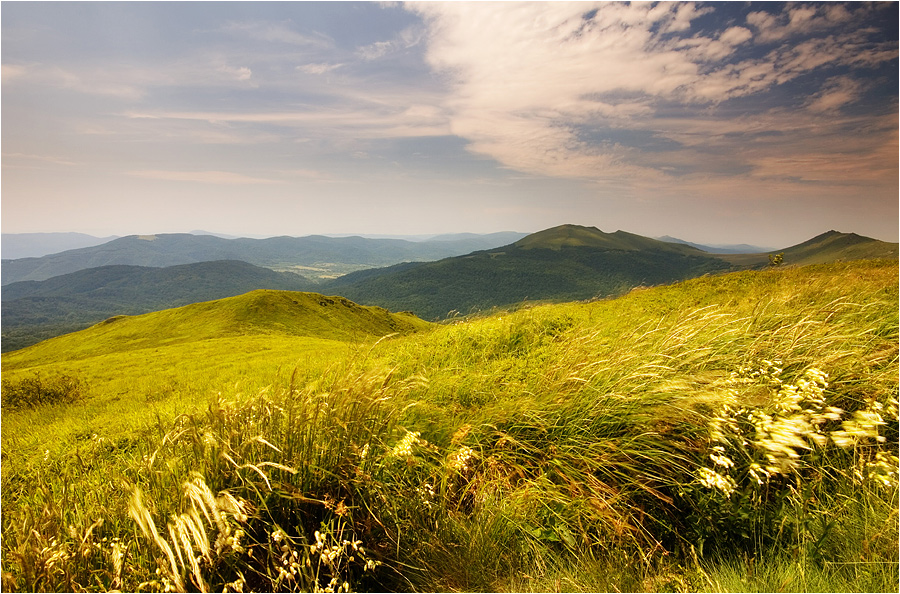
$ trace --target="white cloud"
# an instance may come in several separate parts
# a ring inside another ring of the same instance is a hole
[[[630,132],[651,132],[653,138],[699,146],[706,142],[703,131],[736,125],[752,127],[752,116],[724,123],[716,108],[728,100],[762,93],[824,66],[874,64],[896,57],[896,49],[861,47],[867,33],[838,27],[850,14],[845,10],[791,6],[779,17],[754,12],[745,27],[738,23],[718,33],[691,33],[691,21],[712,9],[688,4],[550,3],[422,3],[407,5],[423,16],[429,27],[427,61],[450,81],[452,92],[444,103],[451,115],[451,131],[469,141],[468,148],[513,169],[555,176],[606,180],[614,178],[664,179],[672,169],[659,159],[664,152],[642,157],[638,141],[628,142]],[[753,39],[757,40],[774,41],[794,34],[820,32],[820,36],[774,46],[765,57],[739,57],[738,50]],[[822,94],[814,108],[836,107],[852,100],[854,89],[846,84]],[[721,135],[718,142],[729,150],[735,166],[753,167],[736,143],[726,143]],[[616,141],[603,142],[602,137],[585,139],[584,132],[591,129],[614,130]],[[791,127],[792,115],[765,118],[769,125]],[[661,110],[682,112],[681,118],[661,118]],[[826,121],[817,123],[819,133],[835,129]],[[804,129],[804,140],[816,135]]]
[[[410,49],[418,45],[423,40],[423,31],[417,27],[408,27],[403,30],[394,38],[386,41],[380,41],[364,46],[359,47],[356,52],[357,56],[366,61],[373,61],[396,52]]]
[[[855,103],[859,98],[863,86],[857,81],[847,76],[838,76],[830,79],[819,93],[814,94],[806,103],[807,108],[814,112],[833,112],[848,104]]]
[[[221,66],[216,70],[227,78],[239,81],[246,81],[250,80],[252,73],[251,69],[247,67],[237,67]]]
[[[809,34],[837,26],[851,21],[853,17],[841,4],[834,3],[829,5],[815,6],[800,4],[787,6],[780,14],[776,15],[761,11],[748,14],[746,22],[757,30],[756,41],[763,43],[780,41],[796,35]]]
[[[296,67],[296,70],[309,74],[316,75],[324,74],[340,68],[345,65],[341,63],[310,63],[302,65]]]

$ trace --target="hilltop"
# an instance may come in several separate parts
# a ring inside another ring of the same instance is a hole
[[[607,297],[622,294],[636,287],[664,284],[708,274],[769,266],[768,254],[711,254],[684,243],[671,243],[621,231],[606,233],[594,227],[563,225],[535,233],[506,246],[430,263],[410,263],[349,274],[328,283],[328,289],[360,302],[376,304],[393,309],[408,309],[429,320],[536,300],[568,301]],[[856,235],[832,231],[782,251],[785,265],[801,265],[862,259],[897,259],[898,245]]]
[[[768,256],[783,253],[784,264],[801,266],[839,261],[848,261],[866,259],[898,259],[898,244],[885,242],[853,233],[845,233],[831,230],[807,241],[785,249],[758,254],[722,254],[721,258],[737,266],[759,268],[768,265]]]
[[[599,250],[639,251],[646,250],[667,251],[684,254],[695,255],[703,255],[702,251],[692,246],[661,241],[619,230],[613,233],[605,233],[594,227],[586,227],[577,225],[567,224],[534,233],[512,244],[516,248],[525,250],[534,249],[548,249],[558,251],[564,248],[589,248]]]
[[[361,306],[342,297],[329,297],[317,293],[265,290],[257,290],[239,296],[191,304],[186,306],[135,316],[115,316],[84,330],[50,339],[38,344],[3,356],[4,370],[15,369],[51,359],[72,360],[145,349],[153,349],[214,339],[253,336],[279,336],[302,337],[341,341],[370,339],[396,333],[404,334],[427,328],[429,324],[408,313],[395,314],[381,308]]]
[[[272,289],[298,291],[312,290],[314,283],[297,274],[281,273],[239,261],[214,261],[160,268],[117,265],[92,268],[54,277],[44,281],[23,281],[5,285],[2,290],[2,348],[4,352],[28,346],[42,339],[81,329],[114,315],[133,315],[210,300],[239,295],[257,289]]]
[[[463,313],[519,303],[528,300],[580,300],[621,294],[636,286],[663,284],[730,269],[730,264],[690,246],[667,243],[620,231],[608,234],[591,227],[564,225],[530,235],[510,245],[424,264],[406,264],[349,274],[327,283],[328,289],[360,302],[376,304],[393,309],[410,310],[427,319],[446,317],[451,312]]]

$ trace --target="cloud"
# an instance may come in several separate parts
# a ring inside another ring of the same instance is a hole
[[[17,78],[23,77],[27,73],[27,69],[24,65],[3,64],[0,70],[0,79],[3,83],[7,83]]]
[[[841,107],[855,102],[859,99],[863,84],[848,76],[839,76],[829,79],[821,91],[813,95],[807,100],[806,105],[809,110],[822,113],[838,111]]]
[[[252,73],[251,69],[247,67],[237,67],[221,66],[216,70],[227,78],[239,81],[246,81],[250,80]]]
[[[783,40],[793,36],[810,34],[838,26],[853,21],[853,15],[841,4],[834,3],[829,5],[817,6],[803,4],[788,6],[779,14],[775,15],[762,11],[749,13],[746,18],[747,23],[757,31],[756,42],[765,43]]]
[[[127,175],[143,178],[167,181],[194,182],[208,184],[235,185],[265,185],[282,183],[277,180],[253,177],[226,171],[182,171],[160,170],[141,170],[127,172]]]
[[[737,126],[752,129],[754,117],[766,112],[766,103],[739,118],[726,107],[729,101],[758,96],[809,73],[836,66],[851,68],[882,64],[898,55],[892,43],[872,43],[865,28],[843,26],[853,15],[844,8],[789,6],[781,14],[753,13],[746,23],[734,22],[720,31],[694,30],[692,23],[713,9],[692,4],[546,3],[416,3],[405,5],[423,17],[429,29],[426,61],[449,82],[451,92],[444,104],[450,115],[452,132],[468,140],[469,151],[492,158],[508,168],[547,175],[627,183],[635,179],[677,182],[672,171],[683,170],[686,163],[677,156],[679,148],[696,147],[691,172],[718,175],[730,158],[733,170],[772,169],[763,159],[748,160],[744,147],[728,138],[723,130]],[[833,80],[807,105],[810,110],[831,111],[854,100],[858,91],[847,79]],[[769,128],[753,133],[755,144],[771,148],[779,131],[793,129],[794,114],[788,110],[766,115]],[[817,121],[814,129],[800,130],[802,139],[825,138],[837,130],[835,122]],[[729,151],[705,159],[701,150],[705,142]],[[762,55],[751,46],[764,41],[772,46]],[[677,146],[664,150],[656,148],[664,138]],[[794,145],[797,150],[810,150],[810,145]]]
[[[387,55],[400,51],[407,50],[416,46],[420,43],[423,38],[424,32],[418,27],[407,27],[398,34],[395,38],[385,41],[381,41],[357,48],[356,55],[360,58],[366,61],[372,61],[377,60]]]
[[[310,63],[302,65],[296,67],[296,70],[309,74],[316,75],[324,74],[340,68],[345,65],[341,63]]]
[[[332,104],[328,106],[308,106],[289,111],[126,111],[122,115],[131,120],[157,120],[203,122],[215,126],[234,124],[246,124],[258,126],[276,126],[329,141],[339,143],[344,139],[362,139],[405,138],[449,135],[451,131],[446,111],[435,105],[434,97],[427,92],[404,93],[402,89],[396,92],[389,91],[380,93],[363,91],[339,94],[332,97]],[[245,133],[255,134],[254,128]]]
[[[53,156],[47,155],[41,155],[12,152],[10,153],[2,153],[3,163],[4,166],[13,166],[22,167],[21,161],[35,163],[33,162],[48,163],[57,165],[72,166],[77,164],[73,161]],[[8,160],[20,162],[14,165],[9,163]],[[27,167],[28,165],[23,165]]]
[[[309,34],[304,34],[293,29],[291,21],[281,22],[259,21],[246,21],[242,22],[231,22],[221,28],[220,31],[238,36],[271,43],[286,44],[295,46],[332,47],[334,42],[329,36],[316,32]]]

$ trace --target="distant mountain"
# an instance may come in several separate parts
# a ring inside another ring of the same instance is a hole
[[[234,336],[268,334],[311,337],[334,340],[366,339],[396,333],[405,334],[428,328],[429,324],[408,313],[395,314],[381,308],[361,306],[341,297],[327,297],[317,293],[285,291],[257,290],[238,296],[192,304],[136,316],[117,316],[80,331],[57,337],[17,353],[16,360],[40,359],[43,353],[66,352],[68,358],[75,359],[81,356],[91,356]]]
[[[347,271],[389,265],[405,261],[428,261],[495,247],[508,238],[507,234],[495,234],[450,240],[432,240],[417,242],[393,239],[369,239],[358,237],[335,238],[322,236],[226,239],[210,235],[178,234],[161,234],[146,236],[128,236],[97,246],[71,250],[38,258],[4,259],[2,263],[2,281],[4,285],[18,281],[43,280],[89,268],[112,265],[123,265],[160,267],[216,260],[240,260],[256,265],[280,270],[297,269],[306,275],[335,276]]]
[[[465,314],[472,311],[513,304],[528,300],[575,300],[609,296],[626,292],[635,286],[661,284],[730,269],[728,263],[690,246],[668,243],[624,232],[606,233],[592,227],[564,225],[530,235],[510,245],[429,263],[397,265],[383,269],[352,273],[325,284],[322,289],[340,294],[359,302],[379,305],[397,310],[409,310],[426,319],[444,318],[453,311]]]
[[[769,254],[783,253],[783,265],[808,265],[839,261],[866,259],[898,259],[898,244],[885,242],[853,233],[843,233],[831,230],[800,244],[781,250],[772,250],[767,253],[722,255],[723,259],[737,266],[757,268],[767,266],[769,262],[768,258]]]
[[[0,237],[0,256],[3,260],[35,257],[39,257],[68,250],[99,245],[118,238],[114,236],[102,238],[80,233],[21,233],[15,234],[3,233]]]
[[[238,261],[216,261],[160,268],[114,265],[88,269],[42,281],[23,281],[4,286],[1,294],[0,321],[2,325],[2,339],[0,349],[4,352],[21,348],[50,337],[81,329],[114,315],[134,315],[214,299],[239,295],[256,289],[309,290],[315,285],[310,281],[294,273],[281,273]]]
[[[658,240],[671,243],[678,243],[692,246],[708,253],[715,254],[736,254],[759,253],[771,251],[772,248],[756,246],[745,244],[707,245],[699,244],[668,236],[658,237]]]

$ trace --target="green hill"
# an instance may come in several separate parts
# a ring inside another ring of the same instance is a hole
[[[302,291],[312,289],[314,283],[294,273],[280,273],[239,261],[215,261],[160,268],[115,265],[87,269],[41,281],[24,281],[5,285],[2,290],[2,352],[23,348],[44,339],[79,330],[114,315],[133,315],[205,301],[238,295],[257,289],[268,289]]]
[[[342,341],[371,339],[395,333],[408,333],[428,327],[428,323],[406,313],[395,314],[377,307],[363,307],[341,297],[329,297],[314,293],[264,290],[257,290],[243,295],[135,316],[117,316],[81,331],[57,337],[3,356],[4,371],[16,369],[50,361],[68,361],[145,349],[153,349],[214,339],[254,336],[279,336],[302,337]]]
[[[719,257],[737,266],[759,268],[768,265],[768,256],[783,253],[785,265],[796,265],[801,266],[839,261],[849,261],[867,259],[898,259],[898,244],[885,242],[853,233],[843,233],[831,230],[807,241],[785,249],[759,254],[727,254]]]
[[[543,249],[560,250],[565,247],[577,247],[604,250],[638,251],[647,250],[667,251],[684,254],[695,255],[706,255],[701,250],[685,244],[675,244],[661,241],[625,232],[620,230],[613,233],[605,233],[594,227],[586,227],[568,224],[555,227],[532,234],[514,243],[513,246],[520,249]]]
[[[454,311],[464,314],[497,306],[505,306],[529,300],[580,300],[621,294],[637,286],[663,284],[730,269],[730,264],[690,246],[667,243],[619,231],[608,235],[594,228],[565,225],[533,234],[508,246],[424,264],[404,264],[376,271],[372,270],[349,274],[328,283],[327,289],[359,302],[375,304],[392,309],[410,310],[427,319],[443,318]]]

